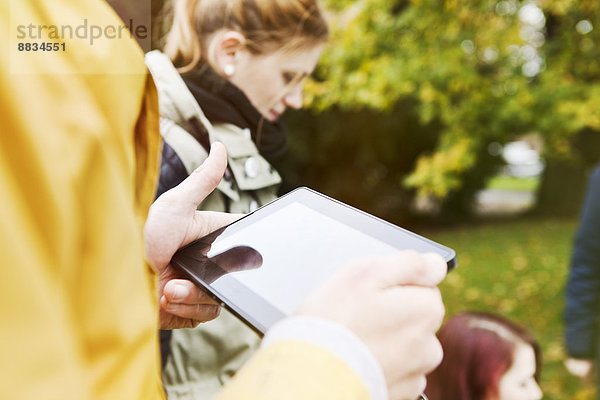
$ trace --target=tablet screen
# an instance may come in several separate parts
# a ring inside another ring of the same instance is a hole
[[[310,291],[325,281],[342,265],[353,259],[370,255],[390,255],[399,251],[391,246],[299,203],[294,202],[249,226],[229,236],[215,242],[207,255],[210,258],[236,246],[247,246],[257,251],[262,256],[262,265],[258,268],[234,272],[229,274],[256,293],[262,294],[265,299],[285,314],[290,314],[295,310]],[[211,284],[219,291],[227,291],[226,287],[221,286],[220,278]],[[286,229],[279,229],[284,221]]]
[[[217,299],[260,332],[264,332],[274,322],[294,312],[311,291],[324,282],[339,268],[353,259],[394,254],[403,249],[413,249],[417,251],[435,251],[443,255],[448,261],[455,258],[452,250],[310,190],[298,189],[236,222],[181,249],[173,259],[174,263],[186,272],[197,283],[208,289]]]

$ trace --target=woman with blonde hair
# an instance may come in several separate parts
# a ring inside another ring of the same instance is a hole
[[[200,209],[241,213],[246,213],[274,199],[281,179],[269,162],[284,154],[288,134],[279,119],[287,108],[299,109],[302,105],[302,92],[304,81],[314,70],[328,36],[328,27],[316,0],[175,0],[173,4],[174,17],[171,29],[167,35],[163,53],[154,51],[147,54],[146,61],[158,89],[161,114],[161,133],[164,140],[160,178],[157,196],[180,183],[205,160],[211,142],[221,141],[228,150],[228,169],[223,180],[212,194],[200,205]],[[246,361],[258,345],[259,339],[257,335],[224,309],[218,319],[205,323],[190,319],[190,329],[161,332],[161,351],[163,358],[163,379],[169,398],[211,398]],[[168,283],[177,286],[178,299],[160,298],[162,312],[183,316],[194,311],[181,304],[190,292],[191,282],[181,279]],[[219,309],[208,298],[205,307],[214,309],[213,316],[219,315]]]

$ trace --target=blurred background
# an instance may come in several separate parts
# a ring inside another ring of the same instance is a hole
[[[276,165],[284,177],[282,193],[301,185],[308,186],[456,249],[460,266],[443,282],[442,289],[449,315],[471,309],[496,311],[527,326],[542,342],[544,361],[541,385],[547,399],[593,399],[594,384],[571,377],[564,368],[563,325],[564,288],[572,242],[590,170],[600,159],[600,2],[596,0],[411,0],[321,0],[331,20],[332,38],[313,77],[306,85],[305,109],[288,112],[284,117],[290,131],[290,149]],[[168,25],[168,12],[159,0],[153,1],[154,47],[159,46],[161,34]]]

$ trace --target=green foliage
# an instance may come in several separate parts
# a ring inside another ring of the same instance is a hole
[[[544,117],[539,123],[540,130],[545,133],[549,151],[554,156],[564,158],[572,157],[573,154],[569,139],[576,133],[589,128],[600,133],[600,86],[597,81],[600,76],[600,4],[596,1],[582,1],[564,0],[562,1],[546,1],[544,5],[547,17],[546,30],[547,41],[543,48],[548,68],[540,75],[538,84],[534,89],[534,94],[537,100],[536,107]],[[587,23],[592,30],[588,32],[585,28]]]
[[[543,355],[542,380],[541,384],[546,400],[593,400],[593,386],[582,384],[567,372],[563,365],[565,355],[563,343],[564,327],[562,321],[562,312],[564,308],[564,288],[573,237],[576,226],[575,220],[543,219],[523,219],[516,221],[484,224],[441,231],[417,231],[428,237],[455,249],[458,256],[458,268],[450,273],[441,286],[447,317],[468,310],[483,310],[500,313],[527,327],[537,338],[541,344]]]
[[[536,2],[546,17],[541,24],[527,23],[518,14],[532,2],[512,0],[395,0],[327,0],[323,2],[331,12],[332,38],[317,72],[317,78],[307,84],[307,98],[313,110],[322,111],[333,107],[348,111],[367,109],[389,113],[401,100],[414,102],[418,123],[440,122],[439,139],[434,151],[421,154],[403,183],[423,194],[443,198],[469,184],[470,171],[479,167],[486,156],[487,144],[492,141],[504,143],[524,133],[537,132],[545,139],[547,158],[572,158],[578,155],[573,149],[573,139],[578,131],[589,128],[600,131],[600,33],[599,3],[595,0],[548,0]],[[481,186],[485,180],[478,177],[470,183]]]
[[[521,61],[515,59],[513,47],[523,45],[524,41],[519,37],[519,26],[515,16],[505,17],[495,12],[495,2],[466,1],[406,1],[365,0],[349,3],[348,7],[342,8],[344,2],[334,1],[337,11],[333,18],[334,31],[330,48],[325,53],[319,72],[320,79],[309,86],[313,108],[325,109],[334,105],[346,109],[372,108],[385,111],[404,98],[411,98],[419,103],[417,112],[422,123],[437,119],[443,124],[441,140],[435,153],[421,156],[411,176],[405,181],[409,186],[418,188],[421,193],[443,197],[450,191],[459,188],[462,182],[462,173],[475,165],[478,156],[474,151],[482,141],[498,140],[515,131],[516,122],[531,119],[526,106],[534,100],[525,88],[529,81],[518,71]]]

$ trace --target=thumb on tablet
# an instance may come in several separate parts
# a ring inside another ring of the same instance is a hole
[[[198,215],[197,207],[216,187],[222,177],[227,164],[227,151],[222,143],[214,143],[208,157],[202,165],[177,186],[165,192],[154,202],[149,211],[144,228],[144,235],[147,260],[160,271],[166,266],[177,249],[184,245],[209,233],[213,230],[231,222],[240,217],[222,213],[208,212]]]

